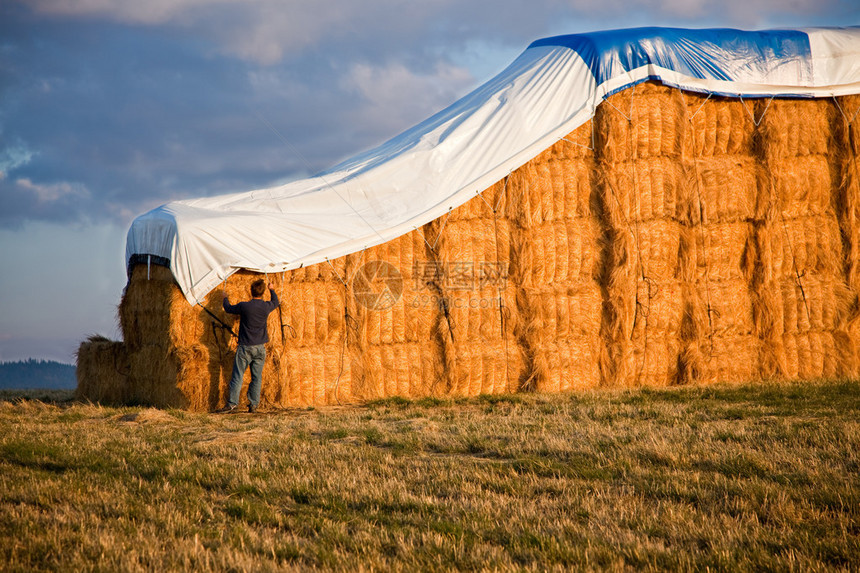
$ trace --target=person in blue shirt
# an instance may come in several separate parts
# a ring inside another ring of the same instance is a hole
[[[250,365],[251,379],[247,394],[249,405],[248,412],[255,413],[259,405],[263,370],[266,354],[265,344],[269,341],[267,325],[269,314],[279,306],[279,300],[272,284],[268,284],[271,299],[265,302],[262,298],[267,286],[264,280],[260,279],[252,283],[250,288],[252,299],[234,304],[230,304],[227,293],[223,291],[223,308],[227,313],[238,315],[240,320],[237,349],[229,389],[229,396],[227,404],[215,413],[233,413],[237,408],[245,371]]]

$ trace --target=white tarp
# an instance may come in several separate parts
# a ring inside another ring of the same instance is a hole
[[[504,71],[446,109],[378,147],[346,161],[319,176],[271,188],[242,193],[168,203],[137,218],[127,233],[127,263],[137,254],[165,258],[186,298],[194,304],[238,269],[272,273],[325,261],[391,240],[445,214],[493,184],[590,119],[599,103],[609,94],[649,79],[697,92],[746,97],[780,96],[826,97],[860,93],[860,27],[749,32],[725,29],[705,30],[646,28],[564,36],[535,41]]]

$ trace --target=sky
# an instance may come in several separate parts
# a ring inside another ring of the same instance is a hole
[[[115,312],[125,285],[125,236],[133,218],[168,201],[250,190],[304,178],[379,144],[453,103],[500,71],[535,39],[554,35],[643,26],[762,28],[860,25],[860,8],[855,0],[601,0],[314,0],[0,0],[0,362],[33,358],[73,363],[79,343],[94,333],[121,340]]]

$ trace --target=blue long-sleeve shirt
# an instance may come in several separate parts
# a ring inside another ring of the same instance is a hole
[[[232,305],[226,296],[223,301],[223,309],[228,313],[239,315],[240,321],[238,340],[238,345],[249,346],[264,344],[269,341],[267,326],[268,315],[279,306],[279,300],[274,290],[270,289],[271,300],[253,299]]]

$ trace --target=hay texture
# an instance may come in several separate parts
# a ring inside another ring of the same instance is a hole
[[[860,95],[818,100],[761,99],[749,100],[702,96],[647,82],[613,95],[600,105],[594,118],[502,179],[443,216],[392,241],[330,261],[262,278],[274,283],[282,306],[271,315],[261,404],[273,408],[358,402],[389,396],[463,396],[524,391],[568,391],[599,386],[629,386],[752,381],[764,378],[813,378],[856,375],[860,356],[860,174],[858,170]],[[222,311],[219,288],[196,306],[187,304],[166,267],[135,265],[119,309],[124,342],[95,338],[82,343],[78,358],[79,395],[92,400],[209,410],[224,404],[236,346],[236,320]],[[233,301],[248,299],[250,282],[263,275],[240,270],[221,285]]]

